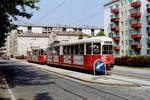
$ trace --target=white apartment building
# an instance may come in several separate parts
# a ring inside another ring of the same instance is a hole
[[[150,55],[150,13],[150,0],[109,0],[111,1],[104,5],[104,33],[112,37],[114,46],[113,48],[114,50],[114,56],[117,57],[124,56],[129,55],[127,56],[146,55]]]
[[[25,33],[30,33],[45,34],[49,34],[52,32],[62,31],[65,32],[65,31],[68,32],[75,32],[73,31],[77,32],[75,31],[80,32],[82,32],[90,36],[95,36],[98,32],[103,31],[104,31],[104,29],[97,27],[83,26],[78,26],[74,27],[76,26],[71,26],[63,25],[65,26],[61,25],[50,25],[52,26],[48,25],[50,26],[42,25],[18,25],[19,27],[18,26],[18,31]]]
[[[27,55],[27,50],[32,47],[46,48],[51,44],[55,42],[66,41],[74,40],[78,40],[79,35],[82,34],[84,39],[90,36],[96,35],[99,31],[103,31],[103,29],[98,28],[76,27],[67,27],[45,26],[40,26],[34,25],[30,26],[26,25],[19,25],[17,29],[12,31],[8,37],[7,36],[6,47],[6,55],[9,56],[13,55],[14,57],[16,56]],[[92,34],[91,35],[87,35],[90,34]],[[82,33],[85,32],[87,33]]]

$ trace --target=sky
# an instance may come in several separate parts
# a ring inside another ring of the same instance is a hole
[[[41,8],[37,11],[33,11],[31,10],[29,11],[34,13],[33,14],[32,18],[28,20],[24,18],[19,18],[19,21],[17,22],[22,22],[34,24],[43,25],[61,25],[82,26],[86,25],[87,26],[97,26],[103,28],[104,18],[104,9],[103,5],[111,0],[41,0],[37,5]]]

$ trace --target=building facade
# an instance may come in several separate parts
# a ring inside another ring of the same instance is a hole
[[[6,47],[6,55],[9,56],[13,55],[15,58],[15,56],[19,56],[23,55],[25,56],[27,55],[27,51],[28,49],[33,47],[46,48],[51,44],[55,42],[66,41],[74,40],[78,40],[79,36],[82,34],[84,39],[90,36],[96,35],[99,31],[103,31],[102,29],[94,28],[96,29],[90,28],[68,27],[64,27],[40,26],[35,25],[31,26],[23,25],[19,25],[17,29],[12,31],[7,38]],[[83,31],[87,33],[85,33],[81,32]],[[91,35],[87,35],[90,34],[92,34]]]
[[[7,38],[6,45],[6,54],[7,56],[11,56],[15,57],[16,56],[20,56],[22,55],[27,56],[27,50],[30,48],[35,47],[46,48],[48,46],[48,42],[49,36],[44,34],[27,34],[21,33],[21,34],[14,30]]]
[[[126,56],[146,55],[150,55],[150,35],[149,33],[150,29],[149,22],[148,24],[150,17],[150,9],[149,11],[150,5],[150,0],[111,0],[111,1],[104,5],[104,30],[105,34],[108,34],[111,38],[112,36],[114,46],[113,47],[114,51],[114,55],[115,57]]]

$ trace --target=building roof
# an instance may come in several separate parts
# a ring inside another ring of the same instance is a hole
[[[67,35],[72,36],[78,36],[82,34],[84,36],[88,36],[88,35],[82,32],[78,31],[68,31],[70,32],[66,31],[58,31],[54,32],[55,34],[60,35],[65,35],[69,36]]]
[[[103,5],[106,6],[107,6],[114,3],[120,1],[118,0],[112,0],[107,3]]]
[[[48,34],[43,34],[31,33],[23,33],[21,34],[17,34],[18,37],[48,37]]]
[[[98,30],[104,29],[96,26],[89,26],[85,25],[83,26],[78,26],[64,25],[56,25],[58,24],[54,25],[42,25],[28,24],[18,24],[18,26],[27,26],[40,27],[47,27],[60,28],[76,28],[89,29],[100,29]]]

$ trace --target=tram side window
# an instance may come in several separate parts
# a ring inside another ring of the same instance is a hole
[[[33,55],[38,55],[38,50],[33,50]]]
[[[52,54],[52,48],[50,48],[49,53],[51,56]]]
[[[86,54],[91,54],[92,52],[92,44],[91,43],[87,43],[86,46]]]
[[[59,47],[54,47],[54,53],[55,55],[59,55]]]
[[[102,52],[104,54],[112,54],[112,45],[103,45]]]
[[[75,55],[78,55],[79,53],[79,45],[75,45]]]
[[[70,55],[70,46],[67,46],[67,55]]]
[[[67,53],[67,47],[65,46],[63,46],[63,54],[66,55]]]
[[[59,55],[59,47],[56,47],[56,54]]]
[[[99,43],[93,43],[93,54],[101,54],[101,44]]]
[[[71,55],[74,55],[74,45],[71,45]]]
[[[80,55],[83,55],[84,53],[84,44],[80,44],[80,47],[79,52],[80,50]]]
[[[43,55],[43,50],[40,50],[40,55]]]

